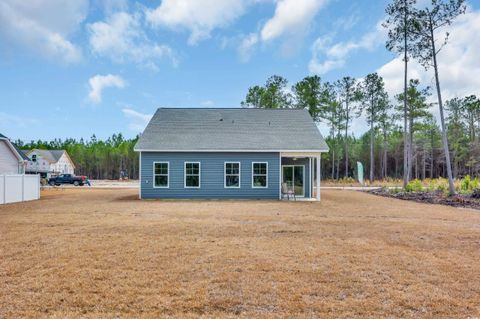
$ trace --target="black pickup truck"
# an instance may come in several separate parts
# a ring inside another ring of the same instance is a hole
[[[86,176],[75,176],[71,174],[63,174],[53,177],[52,177],[48,180],[48,184],[52,186],[58,186],[62,184],[72,184],[75,186],[83,186],[86,180]]]

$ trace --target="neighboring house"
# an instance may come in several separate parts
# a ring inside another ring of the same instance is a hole
[[[43,175],[52,174],[74,174],[75,165],[68,154],[65,150],[52,150],[34,149],[32,150],[24,151],[29,160],[27,164],[26,171],[28,173],[39,173]]]
[[[0,133],[0,175],[5,174],[24,174],[26,165],[28,158],[24,155],[22,151],[15,146],[7,137]]]
[[[287,185],[289,189],[294,189],[297,197],[314,198],[320,201],[320,192],[314,192],[320,185],[320,179],[314,176],[320,176],[320,156],[322,152],[328,152],[328,147],[308,111],[296,109],[269,109],[159,108],[136,144],[135,149],[140,155],[140,198],[264,198],[277,199],[282,198],[282,184]]]

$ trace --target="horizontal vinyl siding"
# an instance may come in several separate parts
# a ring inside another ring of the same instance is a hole
[[[0,175],[3,174],[15,174],[19,173],[19,163],[18,159],[7,144],[8,143],[4,140],[0,140]]]
[[[141,157],[141,198],[234,198],[248,198],[252,199],[271,198],[279,199],[279,153],[218,153],[202,152],[194,153],[172,152],[142,152]],[[184,162],[200,162],[201,169],[200,184],[200,188],[184,188]],[[169,188],[153,188],[153,162],[169,162]],[[240,188],[224,188],[224,162],[240,162]],[[268,162],[268,188],[252,188],[252,162]]]

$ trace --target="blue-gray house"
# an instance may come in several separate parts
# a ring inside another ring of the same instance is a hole
[[[205,198],[280,199],[284,190],[295,190],[295,196],[320,200],[320,178],[320,156],[322,152],[328,152],[328,148],[316,125],[307,111],[295,109],[195,108],[159,108],[150,121],[135,147],[140,156],[140,199],[161,198]]]

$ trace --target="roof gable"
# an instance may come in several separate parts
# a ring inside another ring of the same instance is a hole
[[[51,150],[49,151],[53,158],[54,158],[55,162],[59,162],[58,161],[63,155],[66,151],[64,150]]]
[[[27,156],[13,143],[4,135],[0,133],[0,139],[4,140],[6,141],[8,146],[10,147],[12,151],[19,160],[20,161],[27,161],[29,160]]]
[[[53,150],[37,149],[33,149],[25,152],[28,155],[34,152],[41,156],[42,157],[46,160],[51,163],[55,163],[59,161],[59,159],[67,152],[64,150]],[[70,161],[72,160],[67,156]]]
[[[195,108],[159,108],[150,121],[135,147],[136,151],[320,151],[327,151],[328,147],[308,111],[296,109],[252,109],[232,108],[228,109],[208,108],[201,109]]]

